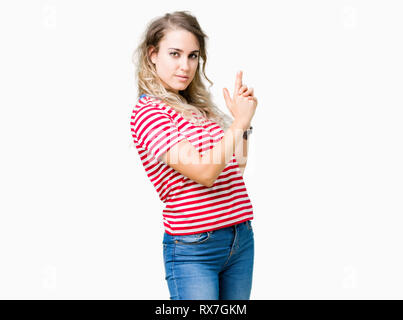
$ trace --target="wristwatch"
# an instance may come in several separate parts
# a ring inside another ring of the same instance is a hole
[[[252,131],[253,127],[251,126],[250,125],[249,129],[245,130],[243,134],[243,139],[247,140],[249,135],[253,132]]]

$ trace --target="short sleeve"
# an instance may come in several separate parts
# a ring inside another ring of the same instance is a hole
[[[187,138],[180,133],[177,127],[171,118],[169,114],[158,108],[152,105],[145,105],[138,110],[131,123],[132,129],[138,144],[144,149],[148,151],[158,162],[161,156],[177,143]]]

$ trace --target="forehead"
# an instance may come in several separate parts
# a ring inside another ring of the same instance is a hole
[[[199,50],[199,44],[197,39],[194,34],[188,31],[184,30],[169,30],[165,35],[165,36],[161,41],[160,45],[164,48],[176,48],[191,52],[195,50]]]

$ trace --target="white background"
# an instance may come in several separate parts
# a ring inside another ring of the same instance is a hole
[[[211,90],[221,109],[228,113],[222,94],[223,87],[233,90],[236,71],[243,70],[245,84],[254,88],[259,101],[253,124],[248,165],[245,172],[245,181],[254,208],[255,266],[251,299],[370,299],[403,298],[402,252],[403,174],[402,34],[401,1],[57,1],[9,1],[0,3],[0,147],[0,299],[169,299],[162,256],[162,203],[145,173],[131,138],[129,123],[137,92],[131,56],[147,23],[153,18],[177,10],[190,10],[209,37],[207,75],[215,83]]]

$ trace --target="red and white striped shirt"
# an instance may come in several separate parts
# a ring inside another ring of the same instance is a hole
[[[143,94],[132,112],[130,125],[133,139],[146,173],[157,192],[161,201],[166,205],[163,211],[163,223],[166,232],[171,235],[184,235],[200,233],[234,225],[253,219],[253,208],[247,192],[243,178],[234,154],[214,183],[213,187],[207,187],[198,183],[179,173],[160,159],[161,155],[177,143],[186,139],[202,154],[213,147],[223,138],[224,132],[218,124],[208,119],[201,125],[196,125],[183,118],[182,115],[161,100]]]

